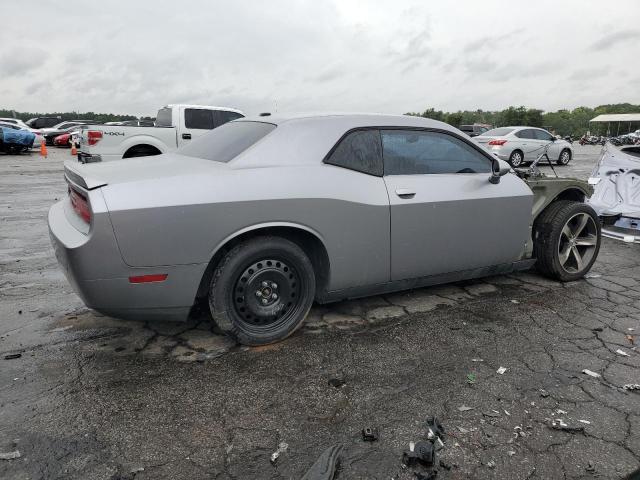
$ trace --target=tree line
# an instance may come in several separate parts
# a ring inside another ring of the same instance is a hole
[[[0,118],[6,118],[11,117],[20,119],[26,121],[29,119],[37,117],[60,117],[60,121],[67,121],[76,119],[89,120],[93,120],[99,123],[130,120],[136,120],[139,118],[133,115],[123,114],[100,113],[90,112],[58,112],[50,113],[28,112],[21,112],[5,109],[0,109]],[[141,120],[155,120],[155,118],[149,117],[140,117]]]
[[[445,122],[455,127],[462,125],[478,123],[491,125],[495,127],[513,125],[523,125],[546,128],[560,135],[581,136],[590,129],[591,133],[595,135],[606,135],[608,126],[606,123],[596,123],[589,125],[589,120],[601,114],[620,113],[640,113],[640,106],[628,103],[601,105],[595,108],[585,107],[578,107],[572,110],[564,109],[553,112],[545,112],[539,109],[512,106],[500,111],[469,110],[453,112],[446,112],[432,108],[427,109],[422,112],[410,112],[406,114],[424,117]],[[132,115],[88,112],[60,112],[50,113],[16,112],[5,109],[0,109],[0,117],[15,117],[25,121],[31,118],[45,116],[61,117],[61,121],[77,119],[94,120],[101,123],[114,121],[133,120],[139,118]],[[631,124],[625,123],[620,125],[620,135],[640,128],[640,123],[632,122]],[[618,134],[617,125],[612,125],[610,135]],[[140,117],[141,120],[156,120],[151,117]]]
[[[606,123],[594,123],[590,125],[588,121],[601,114],[626,113],[640,113],[640,106],[628,103],[603,105],[594,108],[586,107],[578,107],[572,110],[563,109],[553,112],[545,112],[539,109],[512,106],[500,111],[485,111],[481,110],[469,111],[445,112],[431,108],[421,112],[409,112],[408,115],[420,116],[445,122],[455,127],[476,123],[492,125],[493,127],[508,126],[530,126],[546,128],[560,135],[566,135],[581,136],[589,130],[595,135],[606,135],[608,127]],[[620,134],[640,128],[640,122],[624,123],[620,125]],[[616,135],[618,126],[611,124],[611,135]]]

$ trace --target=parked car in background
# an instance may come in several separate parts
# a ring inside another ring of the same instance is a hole
[[[0,122],[8,123],[13,124],[19,126],[24,129],[31,130],[31,127],[30,127],[24,122],[20,119],[18,119],[9,117],[7,118],[0,118]]]
[[[53,139],[53,145],[63,147],[71,147],[72,142],[74,137],[75,136],[79,135],[80,131],[75,127],[67,133],[62,134],[57,136]]]
[[[62,118],[58,116],[59,117],[37,117],[30,119],[25,123],[31,128],[37,129],[50,128],[58,124],[62,121]]]
[[[39,147],[42,142],[44,138],[39,131],[34,130],[27,127],[23,127],[19,125],[2,121],[0,121],[0,127],[8,128],[16,130],[27,131],[33,133],[35,137],[33,143],[33,147]]]
[[[87,121],[75,120],[73,121],[68,121],[62,122],[52,128],[42,129],[42,133],[45,138],[47,145],[53,145],[53,141],[56,136],[68,133],[73,129],[83,125],[88,125]]]
[[[190,142],[194,139],[230,121],[244,117],[243,113],[239,110],[224,107],[189,105],[167,105],[159,110],[156,118],[155,127],[92,126],[82,129],[80,140],[80,148],[78,154],[78,160],[83,163],[88,163],[122,159],[126,158],[157,155],[171,151]]]
[[[473,124],[471,125],[460,125],[459,129],[471,137],[475,137],[481,135],[492,128],[492,126],[487,124]]]
[[[545,176],[537,171],[514,173],[509,165],[489,153],[458,130],[442,122],[411,116],[345,114],[320,116],[260,117],[231,121],[171,153],[121,162],[64,165],[70,195],[51,208],[48,219],[54,251],[66,275],[86,305],[107,315],[126,318],[186,320],[194,304],[207,308],[218,327],[244,344],[259,345],[281,340],[300,327],[314,299],[322,303],[526,269],[536,264],[539,271],[562,282],[579,279],[591,268],[600,247],[600,226],[596,214],[583,200],[593,191],[585,181]]]
[[[0,151],[10,154],[16,154],[27,151],[33,147],[35,135],[30,129],[21,127],[17,125],[5,122],[3,125],[0,125]]]
[[[519,167],[526,163],[533,162],[548,147],[547,154],[550,160],[555,162],[559,165],[567,165],[572,157],[572,149],[571,144],[564,140],[557,139],[547,131],[540,128],[521,126],[511,126],[492,129],[485,132],[481,135],[474,138],[475,141],[489,149],[489,151],[501,159],[507,161],[514,167]]]

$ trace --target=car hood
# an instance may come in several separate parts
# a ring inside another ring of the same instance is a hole
[[[590,205],[594,208],[599,215],[616,215],[621,214],[632,217],[640,218],[640,146],[630,146],[618,148],[608,142],[602,150],[601,157],[594,169],[589,180],[594,187],[594,193],[589,200]]]
[[[144,182],[175,177],[191,177],[214,171],[222,171],[227,169],[227,165],[224,163],[180,155],[172,153],[153,156],[130,158],[116,161],[82,164],[70,160],[65,163],[65,175],[80,186],[89,190],[107,185],[111,185],[140,182]]]

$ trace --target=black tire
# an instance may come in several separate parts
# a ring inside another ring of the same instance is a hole
[[[214,271],[209,291],[209,305],[213,321],[220,330],[245,345],[264,345],[282,340],[290,335],[301,325],[313,302],[315,294],[315,277],[312,263],[302,249],[295,243],[281,237],[265,236],[253,238],[241,243],[226,253]]]
[[[557,161],[557,165],[566,166],[570,161],[572,157],[571,152],[569,149],[563,149],[561,152]]]
[[[514,150],[510,155],[509,160],[510,165],[515,168],[522,166],[524,163],[524,155],[522,151],[518,150]]]
[[[597,213],[587,204],[574,201],[564,200],[554,202],[541,213],[534,223],[534,255],[537,260],[536,267],[543,275],[562,281],[572,281],[582,278],[591,268],[597,257],[601,242],[601,228]],[[582,220],[586,221],[580,229]]]

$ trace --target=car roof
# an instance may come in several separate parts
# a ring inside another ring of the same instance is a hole
[[[235,120],[236,122],[249,121],[255,121],[280,125],[301,122],[307,123],[312,122],[322,123],[329,122],[334,122],[341,123],[346,129],[364,127],[411,127],[430,128],[453,131],[458,130],[446,123],[422,117],[406,115],[371,113],[318,112],[312,112],[310,113],[279,113],[267,116],[251,116]]]

